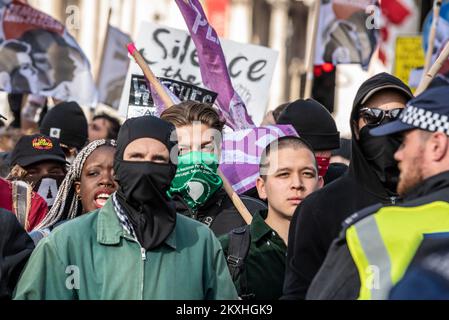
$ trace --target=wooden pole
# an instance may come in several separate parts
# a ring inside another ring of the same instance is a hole
[[[308,16],[313,18],[311,23],[312,29],[310,33],[310,37],[308,42],[309,46],[307,48],[306,77],[305,89],[303,97],[305,99],[310,98],[312,94],[312,88],[314,75],[313,74],[313,70],[315,58],[315,50],[318,28],[320,13],[320,0],[316,0],[314,10],[315,10],[313,15]]]
[[[432,80],[436,75],[442,67],[444,63],[445,63],[449,56],[449,42],[447,42],[445,46],[435,62],[427,73],[425,73],[421,82],[415,92],[415,96],[416,96],[422,93],[428,86]]]
[[[133,43],[129,43],[127,47],[129,52],[134,58],[136,62],[142,70],[145,76],[148,80],[154,87],[157,93],[161,98],[166,108],[168,108],[174,104],[170,97],[162,86]],[[223,182],[223,186],[226,192],[232,201],[234,205],[246,223],[250,224],[252,220],[252,216],[240,198],[234,190],[229,182],[220,169],[218,169],[218,174],[221,178]]]
[[[300,98],[301,89],[301,77],[305,70],[304,71],[304,66],[303,61],[302,61],[298,58],[293,58],[291,62],[288,70],[289,72],[290,80],[289,101],[294,101]]]
[[[233,189],[227,178],[224,175],[220,169],[218,169],[218,173],[221,178],[223,182],[223,186],[226,192],[232,201],[237,210],[247,224],[251,224],[252,219],[252,215],[251,214],[236,192]]]
[[[439,18],[442,1],[443,0],[434,0],[433,13],[433,17],[431,29],[429,35],[429,39],[425,60],[425,64],[423,72],[423,77],[421,78],[421,82],[424,78],[424,76],[428,71],[430,67],[431,61],[431,60],[433,53],[435,39],[438,22]]]

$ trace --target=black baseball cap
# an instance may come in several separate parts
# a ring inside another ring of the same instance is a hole
[[[65,155],[60,145],[58,140],[41,134],[33,134],[35,135],[24,136],[20,138],[10,156],[10,166],[12,167],[17,164],[23,167],[25,167],[38,162],[45,161],[54,161],[66,164],[66,160]]]

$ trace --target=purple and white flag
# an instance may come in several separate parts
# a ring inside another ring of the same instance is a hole
[[[217,33],[209,23],[201,5],[198,0],[175,0],[185,20],[193,41],[197,49],[200,68],[203,82],[206,87],[211,90],[218,93],[217,101],[222,115],[226,121],[226,124],[235,130],[241,130],[254,127],[254,124],[247,112],[246,107],[239,95],[234,89],[231,82],[223,52]]]
[[[284,136],[299,136],[291,125],[277,125],[275,126],[257,127],[249,129],[225,133],[223,139],[220,167],[223,173],[228,179],[234,190],[239,194],[246,192],[255,186],[255,182],[259,175],[259,167],[261,155],[268,144],[277,139]]]

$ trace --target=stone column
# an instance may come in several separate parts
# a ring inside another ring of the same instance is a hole
[[[251,39],[252,25],[252,0],[231,0],[229,19],[229,25],[228,29],[229,39],[243,43],[249,43]]]
[[[96,62],[95,61],[95,52],[96,46],[94,32],[93,34],[92,30],[96,30],[96,26],[97,12],[94,11],[96,6],[94,2],[90,0],[81,0],[80,3],[81,15],[82,19],[80,27],[79,39],[79,43],[82,48],[84,52],[92,63]]]
[[[286,102],[285,89],[286,84],[285,82],[287,65],[286,67],[286,44],[288,29],[288,16],[289,0],[268,0],[272,7],[270,29],[269,43],[271,48],[277,50],[279,54],[277,63],[273,77],[271,88],[270,101],[268,109],[269,110],[275,109],[279,104]]]

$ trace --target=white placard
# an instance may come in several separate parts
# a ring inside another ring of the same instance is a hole
[[[156,76],[191,83],[201,87],[205,87],[201,79],[200,69],[198,63],[197,52],[188,32],[148,22],[142,22],[139,31],[136,46],[139,50],[143,50],[143,54]],[[254,123],[258,125],[262,120],[267,107],[271,82],[278,55],[277,51],[265,47],[248,44],[243,44],[228,40],[220,39],[233,85],[245,103]],[[122,116],[126,116],[128,107],[131,73],[143,74],[136,63],[132,62],[128,70],[127,77],[121,99],[119,112]]]

